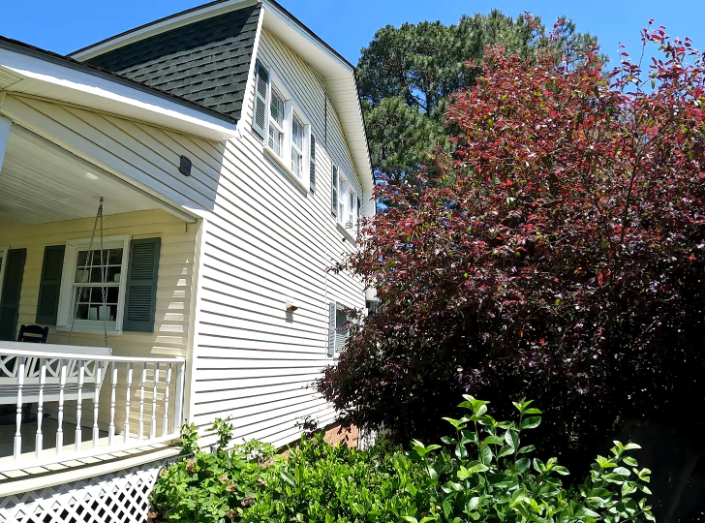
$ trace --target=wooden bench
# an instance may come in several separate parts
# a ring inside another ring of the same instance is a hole
[[[112,349],[103,347],[74,346],[51,344],[30,344],[18,342],[0,342],[0,405],[17,404],[20,381],[18,374],[23,367],[22,404],[39,402],[40,388],[43,392],[43,402],[52,402],[59,401],[62,385],[62,367],[65,367],[64,374],[63,397],[64,401],[77,400],[80,387],[82,400],[93,400],[99,393],[107,371],[105,364],[93,359],[112,356]],[[42,366],[45,370],[42,383]],[[24,367],[21,365],[24,358]]]

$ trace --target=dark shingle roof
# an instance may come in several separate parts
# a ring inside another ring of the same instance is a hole
[[[122,76],[180,97],[236,119],[240,117],[261,8],[259,4],[245,8],[183,26],[119,48],[89,59],[87,63],[112,71]]]

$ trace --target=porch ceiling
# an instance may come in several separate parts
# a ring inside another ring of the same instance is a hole
[[[30,135],[13,125],[0,175],[0,229],[93,217],[96,213],[100,196],[105,198],[104,211],[106,215],[153,209],[159,206],[148,196],[104,175],[98,168],[91,170],[85,163],[60,150],[44,147]]]

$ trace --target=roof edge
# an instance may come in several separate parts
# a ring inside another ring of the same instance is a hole
[[[0,48],[15,52],[51,63],[58,66],[65,67],[84,73],[99,77],[104,79],[163,99],[188,108],[230,124],[237,124],[238,120],[185,99],[177,96],[118,75],[112,72],[89,64],[83,63],[66,56],[39,48],[26,43],[0,36]]]
[[[139,26],[110,37],[67,54],[66,56],[81,61],[86,60],[130,44],[200,20],[209,18],[232,11],[262,3],[261,0],[215,0],[215,1],[182,11]]]

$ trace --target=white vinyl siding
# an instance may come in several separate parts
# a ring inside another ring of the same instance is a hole
[[[363,284],[347,273],[334,274],[326,271],[354,247],[341,233],[331,212],[331,191],[304,192],[269,159],[258,136],[250,132],[224,146],[206,147],[194,160],[194,165],[220,171],[220,187],[213,212],[207,221],[204,235],[194,369],[193,422],[204,428],[216,417],[232,417],[236,438],[257,438],[279,445],[295,441],[302,431],[296,424],[311,415],[322,427],[335,420],[334,408],[309,386],[333,360],[328,355],[329,303],[333,301],[362,309],[365,305]],[[325,122],[325,85],[307,64],[265,30],[261,37],[257,57],[277,75],[306,116],[316,139],[316,184],[321,187],[331,186],[332,155],[356,183],[352,162],[332,107],[328,108],[328,126]],[[248,130],[252,126],[255,81],[251,81],[239,125]],[[286,311],[287,302],[300,307],[293,314]]]

